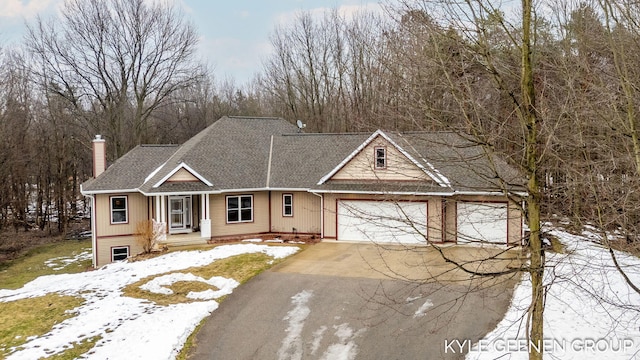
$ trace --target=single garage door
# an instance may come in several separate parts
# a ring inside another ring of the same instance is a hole
[[[506,244],[507,240],[507,227],[508,219],[506,203],[459,202],[457,205],[457,233],[458,243],[479,242],[477,241]]]
[[[425,243],[424,237],[427,233],[427,202],[398,202],[343,200],[338,202],[338,240],[363,241],[371,241],[379,243],[395,243],[410,244]]]

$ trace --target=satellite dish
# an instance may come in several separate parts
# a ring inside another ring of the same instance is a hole
[[[299,129],[300,130],[301,130],[306,127],[306,124],[302,123],[302,121],[301,120],[297,120],[296,124]]]

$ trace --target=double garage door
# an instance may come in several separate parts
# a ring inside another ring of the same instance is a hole
[[[338,202],[338,240],[359,241],[370,241],[381,243],[424,244],[427,233],[427,202],[396,202],[374,201],[343,200]]]
[[[381,243],[424,244],[427,233],[427,202],[395,202],[352,200],[340,200],[338,204],[337,226],[338,234],[338,240],[359,241],[369,241]],[[506,244],[507,240],[508,222],[507,203],[458,202],[456,206],[457,243],[486,242]]]

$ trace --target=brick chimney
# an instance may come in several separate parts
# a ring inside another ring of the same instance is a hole
[[[105,171],[106,167],[106,148],[105,141],[101,135],[96,135],[92,142],[93,158],[93,177],[96,178]]]

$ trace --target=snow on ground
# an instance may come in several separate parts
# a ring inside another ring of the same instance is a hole
[[[544,343],[545,359],[640,359],[640,295],[634,292],[615,268],[608,250],[593,242],[600,240],[596,232],[589,228],[580,237],[556,228],[547,228],[548,232],[558,238],[566,247],[566,254],[555,254],[547,252],[547,265],[544,284],[549,285],[544,314]],[[467,355],[467,359],[528,359],[528,345],[526,337],[526,309],[530,303],[531,289],[530,281],[526,275],[515,290],[511,305],[505,317],[494,330],[477,343]],[[640,284],[640,259],[615,251],[617,259],[633,283]],[[468,349],[472,345],[459,338],[448,351],[460,352],[460,348]]]
[[[24,349],[11,354],[7,359],[34,359],[61,352],[74,343],[97,336],[102,337],[86,357],[92,359],[174,359],[189,335],[202,320],[219,306],[214,299],[231,292],[238,284],[235,280],[217,277],[203,279],[190,274],[173,274],[160,277],[146,284],[151,291],[162,292],[170,289],[165,287],[176,281],[203,281],[214,285],[221,290],[189,294],[194,298],[208,300],[164,306],[159,306],[147,300],[126,297],[121,293],[124,287],[143,278],[163,273],[176,272],[192,267],[205,266],[217,260],[246,253],[264,253],[275,258],[287,257],[298,251],[297,247],[276,247],[252,244],[222,245],[207,251],[188,251],[171,253],[144,261],[113,263],[91,272],[42,276],[15,290],[0,289],[0,302],[7,302],[25,298],[41,296],[51,293],[57,293],[83,297],[87,302],[72,311],[76,315],[54,326],[52,330],[43,336],[32,339],[23,345]]]
[[[65,256],[53,258],[45,261],[45,265],[51,268],[56,271],[62,270],[63,269],[70,264],[78,262],[92,259],[91,249],[90,248],[78,254],[70,256]]]
[[[298,360],[303,357],[305,344],[303,342],[302,333],[305,326],[305,322],[311,311],[308,304],[313,296],[313,290],[304,290],[291,297],[293,307],[282,320],[288,322],[287,335],[283,340],[278,351],[278,360]],[[338,324],[333,326],[334,331],[334,337],[339,340],[330,344],[327,349],[319,358],[321,360],[354,360],[358,352],[358,347],[354,340],[366,331],[366,327],[355,331],[346,323]],[[311,343],[311,355],[315,357],[323,338],[324,334],[328,328],[324,325],[313,331],[313,339]]]

